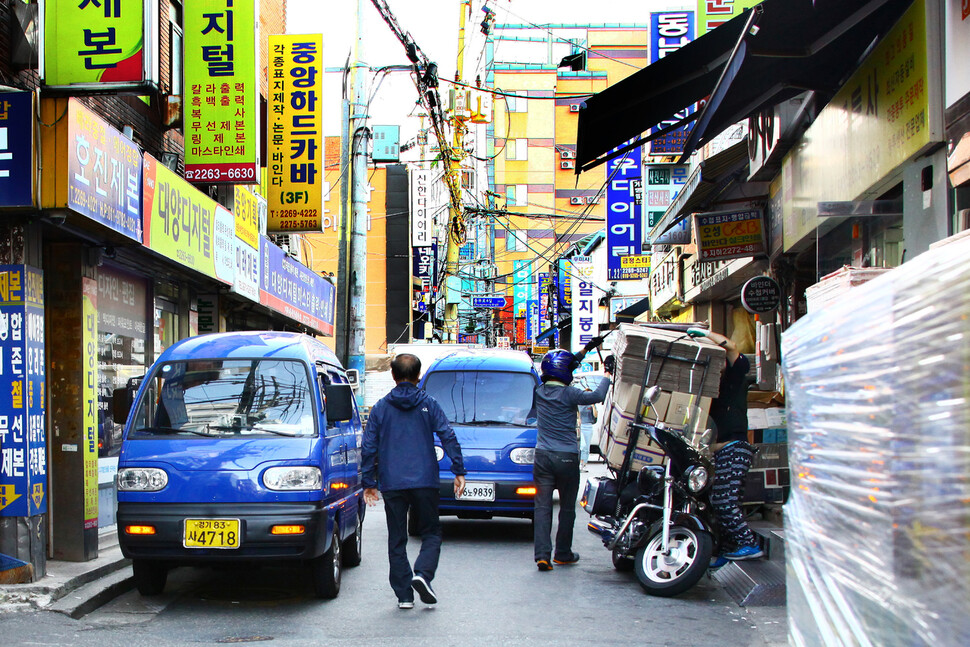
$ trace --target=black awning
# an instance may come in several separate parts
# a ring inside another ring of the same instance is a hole
[[[641,144],[654,137],[647,131],[705,98],[710,101],[693,116],[696,120],[684,152],[685,157],[729,126],[808,89],[829,97],[838,90],[841,82],[854,70],[873,41],[887,32],[909,6],[913,0],[766,0],[756,6],[635,74],[586,100],[579,114],[577,142],[577,173],[594,168],[616,154],[609,153],[635,139]]]

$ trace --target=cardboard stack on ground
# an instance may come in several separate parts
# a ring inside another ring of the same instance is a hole
[[[644,421],[651,424],[659,420],[674,428],[685,429],[694,405],[700,408],[696,424],[706,426],[712,398],[718,395],[720,379],[725,363],[725,350],[704,338],[691,339],[681,332],[634,324],[621,324],[617,330],[613,349],[617,361],[614,382],[603,410],[609,419],[605,458],[612,467],[619,469],[629,445],[631,424],[635,421],[638,405],[642,408]],[[646,465],[662,465],[666,459],[662,451],[646,434],[642,434],[636,445],[631,469],[635,471]],[[658,384],[663,391],[651,408],[640,402],[646,377],[646,388]],[[703,365],[684,360],[708,361],[706,373]],[[649,360],[650,370],[645,374]],[[659,355],[669,355],[666,360]]]

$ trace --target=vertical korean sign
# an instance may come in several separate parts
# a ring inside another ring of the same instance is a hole
[[[48,0],[44,3],[43,28],[43,53],[41,69],[45,85],[49,87],[98,89],[141,88],[157,85],[157,65],[155,57],[158,5],[156,1],[132,0]]]
[[[644,240],[649,240],[649,232],[659,223],[674,200],[686,184],[689,176],[687,165],[649,164],[645,166],[646,172],[644,191]],[[654,240],[650,241],[653,245],[666,244],[691,244],[690,219],[685,219]]]
[[[415,248],[431,246],[432,242],[432,214],[429,204],[430,171],[420,169],[411,171],[410,192],[411,244]]]
[[[258,91],[256,67],[257,37],[256,0],[194,0],[184,5],[184,81],[187,104],[184,109],[185,151],[185,180],[196,183],[233,183],[252,184],[257,182],[259,165],[259,132]]]
[[[693,40],[695,28],[694,21],[694,12],[688,11],[651,13],[651,63],[654,63]],[[651,155],[672,155],[682,153],[691,128],[689,124],[654,139],[650,143]],[[695,106],[691,105],[653,128],[654,133],[687,117],[695,111]]]
[[[45,367],[43,275],[41,270],[23,265],[0,265],[0,516],[32,516],[46,512],[47,464],[45,417]]]
[[[322,115],[323,85],[322,35],[269,35],[269,117],[268,214],[267,231],[271,233],[310,231],[321,231],[323,227],[324,157]]]
[[[528,301],[532,298],[532,281],[531,268],[533,261],[529,260],[517,260],[513,262],[513,285],[514,309],[513,313],[516,318],[526,316],[526,310]]]
[[[83,364],[82,372],[83,432],[82,442],[83,478],[84,529],[97,528],[98,520],[98,341],[98,285],[96,279],[84,278],[82,282],[83,300],[82,358]]]
[[[35,203],[36,167],[34,137],[34,113],[33,92],[16,92],[14,93],[0,93],[0,207],[32,207]]]
[[[592,279],[594,268],[590,257],[572,257],[571,262],[571,273],[570,280],[572,287],[572,330],[571,349],[577,352],[598,333],[595,320],[596,300]]]
[[[642,255],[642,238],[641,207],[636,198],[637,187],[641,181],[641,148],[637,147],[621,157],[614,158],[608,162],[607,173],[609,180],[607,187],[607,258],[608,280],[629,280],[646,278],[648,267],[640,268],[627,262],[624,267],[623,259],[633,256]]]

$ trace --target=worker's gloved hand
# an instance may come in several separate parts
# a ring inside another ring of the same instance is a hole
[[[588,352],[597,348],[603,343],[604,337],[600,336],[596,336],[591,339],[587,343],[584,348],[584,352]]]
[[[604,368],[604,372],[608,374],[613,375],[615,371],[616,360],[614,355],[610,355],[605,358],[603,362]]]
[[[706,337],[708,332],[707,330],[700,328],[691,327],[686,330],[686,333],[691,337]]]

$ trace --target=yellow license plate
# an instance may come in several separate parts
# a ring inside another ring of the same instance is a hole
[[[184,519],[184,528],[183,546],[187,548],[204,548],[237,549],[240,544],[240,524],[238,519]]]

